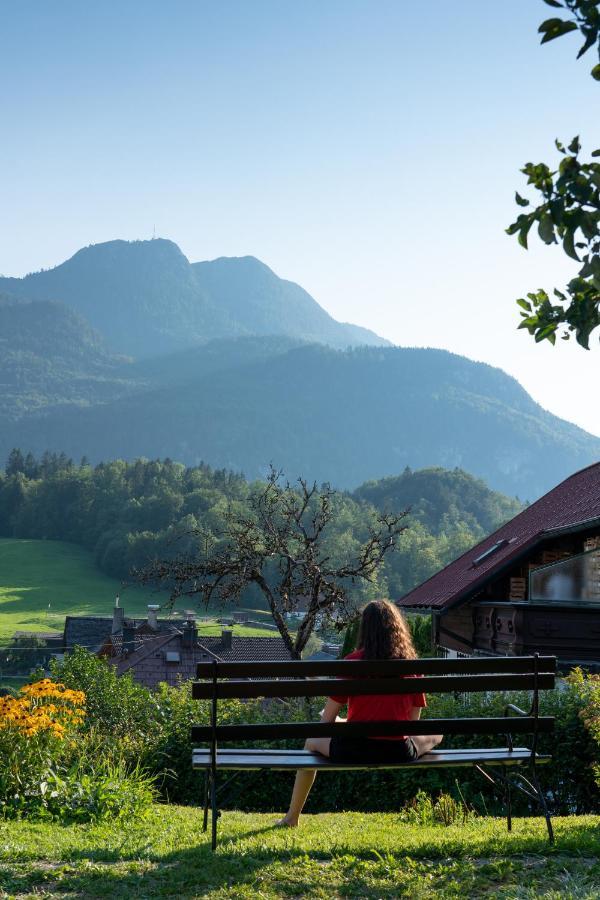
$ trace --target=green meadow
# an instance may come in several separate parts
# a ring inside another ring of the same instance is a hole
[[[555,819],[556,844],[549,846],[543,819],[515,819],[512,833],[508,833],[504,820],[485,818],[453,826],[408,824],[402,814],[344,813],[305,816],[298,830],[273,829],[277,815],[225,812],[219,821],[220,841],[217,852],[212,854],[208,836],[201,831],[201,811],[192,807],[156,806],[146,818],[138,821],[65,826],[41,823],[0,821],[0,896],[8,898],[168,898],[204,898],[208,900],[302,898],[329,900],[336,898],[411,898],[417,900],[463,900],[467,898],[503,898],[509,900],[559,899],[596,900],[600,894],[600,818],[585,816]]]
[[[62,631],[65,615],[112,615],[115,597],[118,593],[126,615],[144,617],[148,603],[165,603],[166,597],[146,588],[123,584],[96,569],[91,553],[76,545],[64,542],[14,539],[0,539],[0,640],[7,641],[16,630],[33,631]],[[235,625],[233,633],[243,636],[276,636],[276,631],[249,626]],[[200,623],[199,632],[201,636],[220,633],[220,624],[213,622]],[[251,611],[251,615],[258,620],[268,620],[264,613]],[[189,598],[184,605],[190,606]]]

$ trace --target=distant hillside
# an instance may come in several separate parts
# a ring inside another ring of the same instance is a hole
[[[50,418],[32,417],[0,435],[0,454],[6,454],[12,445],[35,451],[63,450],[73,457],[85,454],[92,460],[167,456],[193,465],[201,460],[255,477],[264,474],[271,460],[292,479],[299,475],[346,489],[411,468],[459,467],[484,479],[495,489],[523,499],[534,499],[574,471],[600,458],[600,440],[542,410],[514,379],[499,370],[444,351],[370,347],[342,353],[319,345],[298,346],[280,354],[193,376],[191,371],[176,383],[165,375],[158,380],[163,385],[90,409],[58,411]]]
[[[263,362],[269,359],[286,353],[304,343],[296,339],[280,336],[248,337],[232,339],[218,339],[203,345],[175,353],[134,361],[128,361],[120,367],[123,377],[132,379],[146,388],[183,384],[205,378],[219,372],[253,363]]]
[[[474,477],[460,469],[448,470],[439,467],[414,471],[406,469],[403,474],[365,483],[354,491],[353,498],[372,504],[379,510],[398,513],[410,508],[410,518],[418,520],[434,534],[461,523],[467,526],[474,534],[487,535],[522,511],[523,506],[519,501],[489,489],[483,480]]]
[[[0,427],[4,417],[14,419],[33,410],[50,408],[64,404],[89,404],[117,398],[131,387],[131,379],[122,373],[123,360],[108,352],[102,340],[83,319],[63,304],[51,302],[31,302],[0,295]]]
[[[5,645],[16,630],[40,631],[63,630],[65,614],[76,614],[111,616],[115,597],[120,592],[123,604],[130,615],[143,615],[148,603],[160,602],[151,589],[129,586],[124,590],[121,582],[99,571],[90,552],[72,543],[50,540],[22,540],[0,539],[0,639]]]
[[[281,279],[265,265],[252,257],[221,259],[191,265],[175,243],[157,238],[151,241],[113,241],[84,248],[67,261],[50,270],[34,273],[22,278],[0,278],[0,292],[40,300],[62,301],[87,319],[104,337],[111,350],[136,357],[147,357],[183,349],[217,338],[258,335],[284,335],[306,341],[316,341],[340,347],[362,344],[382,345],[389,343],[368,330],[337,322],[306,292],[296,284]]]

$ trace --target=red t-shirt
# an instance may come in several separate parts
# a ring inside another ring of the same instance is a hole
[[[352,696],[342,695],[331,697],[332,700],[348,707],[347,721],[394,721],[410,719],[412,708],[417,707],[422,708],[427,706],[424,693],[408,693],[402,694]],[[344,658],[349,660],[364,659],[364,651],[360,649],[349,654]],[[388,739],[403,740],[404,736],[400,735],[374,739]],[[402,676],[405,677],[420,677],[414,675]]]

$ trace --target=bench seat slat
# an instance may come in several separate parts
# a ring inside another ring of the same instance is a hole
[[[536,718],[527,716],[519,718],[511,717],[448,719],[428,719],[401,721],[326,723],[305,722],[299,723],[267,723],[227,725],[216,725],[216,741],[240,741],[304,739],[310,737],[328,737],[339,735],[358,737],[424,734],[507,734],[532,734],[535,729]],[[212,731],[211,726],[192,726],[192,740],[196,742],[212,741]],[[538,717],[537,722],[537,731],[547,733],[554,729],[554,717]]]
[[[506,765],[523,765],[531,760],[531,751],[526,748],[515,748],[512,752],[505,748],[497,749],[479,749],[452,751],[445,750],[431,751],[413,762],[364,764],[334,763],[322,756],[305,751],[271,751],[217,750],[217,768],[222,769],[256,770],[264,768],[284,770],[310,768],[325,770],[366,769],[443,766]],[[193,768],[209,768],[211,763],[209,750],[193,750]],[[535,762],[541,763],[549,761],[550,757],[538,755]]]
[[[530,674],[519,674],[497,675],[428,676],[421,678],[366,678],[338,679],[246,681],[219,681],[216,686],[217,699],[233,698],[244,699],[263,697],[294,697],[350,695],[379,695],[405,693],[442,693],[455,692],[466,693],[488,691],[533,690],[535,676]],[[209,682],[193,682],[192,687],[193,699],[210,699],[213,695],[213,684]],[[555,677],[552,673],[543,673],[538,676],[538,688],[549,689],[554,687]]]
[[[352,677],[357,673],[370,676],[389,674],[405,675],[414,674],[432,675],[437,674],[521,674],[534,672],[536,663],[533,656],[518,657],[481,657],[452,659],[436,658],[423,658],[415,660],[365,660],[291,661],[235,662],[197,663],[197,678],[212,678],[216,669],[219,678],[282,678],[305,677]],[[537,660],[537,672],[556,672],[556,656],[539,656]]]

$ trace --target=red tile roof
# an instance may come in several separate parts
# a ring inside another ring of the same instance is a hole
[[[484,583],[527,549],[531,548],[553,533],[594,525],[594,519],[600,525],[600,463],[596,463],[572,475],[496,531],[436,574],[404,596],[398,603],[400,607],[441,609],[452,605]],[[505,542],[494,552],[474,566],[476,560],[501,541]]]

